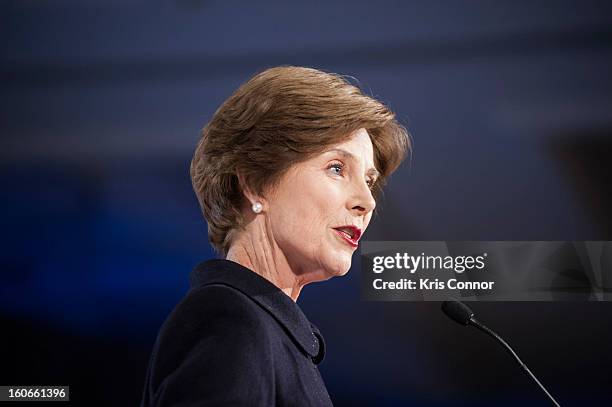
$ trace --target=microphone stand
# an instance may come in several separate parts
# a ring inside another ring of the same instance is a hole
[[[530,370],[522,361],[516,353],[506,341],[496,333],[486,326],[480,322],[472,315],[469,320],[468,323],[472,325],[492,337],[496,340],[503,345],[503,346],[513,357],[519,364],[524,371],[534,380],[541,389],[548,397],[554,406],[559,407],[561,406],[546,389],[543,385]]]

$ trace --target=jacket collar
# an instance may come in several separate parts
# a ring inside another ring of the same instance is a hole
[[[309,322],[307,318],[296,303],[287,295],[271,282],[250,269],[230,260],[220,259],[213,259],[198,264],[190,275],[190,284],[192,288],[196,288],[212,284],[221,284],[233,287],[249,297],[274,317],[287,331],[304,352],[317,364],[321,363],[325,354],[325,345],[322,335],[316,326]]]

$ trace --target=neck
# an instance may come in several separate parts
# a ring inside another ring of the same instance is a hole
[[[241,264],[265,278],[276,286],[293,300],[296,302],[302,288],[305,284],[305,280],[292,270],[286,258],[282,252],[266,232],[264,225],[256,225],[260,222],[251,222],[246,229],[237,235],[234,240],[226,255],[226,259]]]

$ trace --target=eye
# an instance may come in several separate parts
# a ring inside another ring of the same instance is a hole
[[[340,163],[331,163],[327,168],[328,170],[332,170],[332,172],[336,175],[342,175],[342,172],[344,168],[344,164]]]

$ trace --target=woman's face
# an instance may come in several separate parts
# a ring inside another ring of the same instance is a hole
[[[376,204],[371,192],[371,185],[376,181],[377,172],[374,167],[373,148],[370,138],[365,129],[359,129],[346,141],[328,148],[322,154],[291,167],[282,179],[278,187],[267,199],[266,211],[268,227],[276,244],[282,252],[294,273],[302,275],[310,281],[324,280],[334,276],[343,275],[349,270],[353,253],[356,249],[359,238],[365,232]],[[351,230],[339,231],[343,227],[351,227]]]

